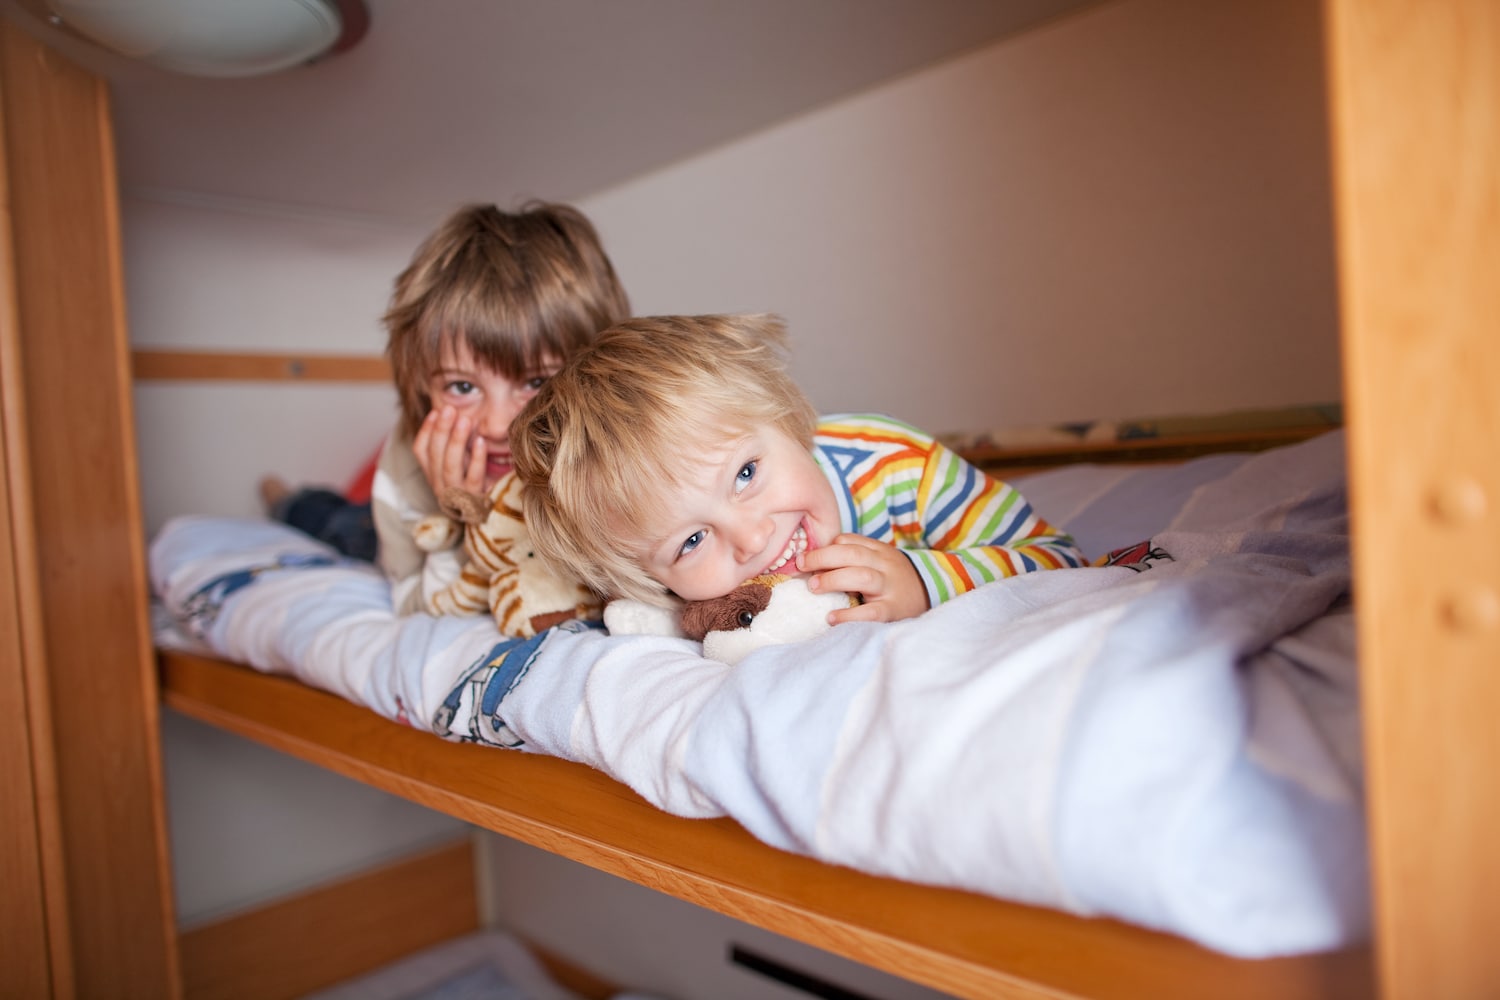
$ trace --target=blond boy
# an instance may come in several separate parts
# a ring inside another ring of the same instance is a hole
[[[830,622],[902,620],[988,581],[1033,570],[1085,564],[1073,541],[1041,520],[1013,487],[988,477],[917,429],[878,414],[819,418],[787,372],[784,325],[774,316],[664,316],[629,320],[612,327],[570,358],[526,406],[512,429],[511,445],[529,527],[540,555],[572,571],[606,596],[632,598],[660,605],[722,596],[749,578],[772,571],[807,573],[812,590],[841,590],[862,595],[862,605],[831,613]]]

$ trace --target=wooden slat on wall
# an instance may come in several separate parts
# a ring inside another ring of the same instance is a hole
[[[290,1000],[376,969],[421,950],[478,929],[479,923],[472,844],[469,840],[386,865],[183,934],[181,945],[184,988],[186,1000]]]
[[[330,381],[392,383],[389,363],[383,357],[358,355],[327,355],[195,352],[138,349],[132,353],[133,374],[139,380]]]
[[[38,601],[50,705],[50,751],[57,782],[60,850],[66,869],[66,900],[48,900],[66,914],[78,997],[174,997],[179,995],[157,720],[159,700],[147,614],[144,536],[140,511],[123,300],[114,155],[106,90],[101,81],[64,61],[8,20],[0,23],[0,75],[10,231],[13,247],[18,378],[28,389],[24,409],[29,501],[34,526]]]
[[[1500,262],[1500,5],[1491,0],[1329,0],[1338,243],[1355,538],[1354,552],[1380,982],[1385,997],[1479,998],[1500,996],[1500,849],[1500,570]]]
[[[289,1000],[377,970],[391,963],[481,929],[473,841],[467,840],[381,865],[183,933],[181,944],[185,1000]],[[588,1000],[602,1000],[619,994],[619,988],[567,959],[523,941],[556,983]]]

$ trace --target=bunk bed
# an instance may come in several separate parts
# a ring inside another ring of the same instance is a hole
[[[0,368],[4,393],[4,575],[0,595],[6,664],[0,696],[18,724],[5,734],[7,886],[0,967],[16,995],[257,995],[256,967],[289,943],[271,919],[226,928],[239,947],[214,951],[219,967],[203,970],[201,949],[172,926],[157,729],[158,702],[486,828],[959,996],[1485,997],[1500,984],[1500,960],[1487,937],[1500,920],[1500,862],[1485,836],[1500,811],[1492,711],[1500,702],[1500,572],[1484,554],[1500,551],[1499,474],[1482,450],[1495,434],[1500,360],[1487,327],[1499,313],[1500,213],[1500,18],[1485,0],[1418,5],[1389,0],[1329,0],[1327,14],[1350,477],[1374,923],[1372,943],[1334,952],[1257,960],[1232,959],[1176,937],[1124,924],[867,875],[768,847],[732,820],[671,817],[601,772],[575,762],[447,742],[291,680],[191,652],[153,651],[136,475],[107,101],[102,87],[7,22],[0,34],[7,218]]]

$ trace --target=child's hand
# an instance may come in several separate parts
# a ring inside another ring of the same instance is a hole
[[[916,616],[927,610],[929,605],[925,586],[911,561],[895,546],[856,534],[841,534],[829,545],[805,552],[797,558],[797,569],[813,574],[808,581],[809,589],[815,592],[838,590],[860,594],[865,602],[858,606],[829,613],[830,625],[851,621],[894,621]]]
[[[456,488],[472,494],[484,494],[486,451],[483,439],[476,436],[471,440],[472,423],[469,417],[461,415],[450,405],[430,410],[413,440],[413,451],[435,496],[442,497],[447,489]]]

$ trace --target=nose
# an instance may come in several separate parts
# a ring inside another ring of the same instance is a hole
[[[738,559],[745,561],[763,554],[774,530],[774,523],[770,517],[754,511],[744,511],[736,520],[731,530],[731,541]]]
[[[493,441],[505,441],[508,437],[509,427],[524,406],[526,400],[517,398],[511,394],[487,397],[476,431],[482,436]]]

